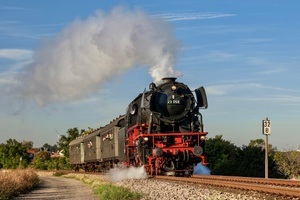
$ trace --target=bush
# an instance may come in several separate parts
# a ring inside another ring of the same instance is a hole
[[[293,178],[299,178],[300,176],[300,153],[299,151],[295,151],[289,150],[291,151],[283,152],[276,152],[274,158],[275,161],[277,165],[278,170],[285,176],[292,179]]]
[[[95,192],[98,196],[99,194],[100,199],[107,200],[114,200],[118,199],[127,200],[137,200],[142,198],[142,194],[133,192],[130,189],[118,186],[115,186],[111,184],[101,184],[96,190],[95,188]]]
[[[0,199],[10,199],[20,194],[29,192],[32,189],[39,183],[39,179],[37,174],[32,170],[11,170],[7,171],[1,171],[0,174]]]
[[[67,172],[58,171],[54,173],[53,172],[53,176],[55,176],[59,177],[67,174]]]
[[[68,158],[64,157],[55,157],[51,158],[51,154],[48,152],[43,151],[36,153],[36,154],[32,163],[31,164],[32,167],[36,169],[45,170],[66,170],[71,169],[70,164],[69,166]]]

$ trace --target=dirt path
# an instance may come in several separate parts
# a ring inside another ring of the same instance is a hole
[[[40,177],[41,181],[42,181],[40,185],[34,190],[28,194],[21,195],[15,199],[45,199],[49,200],[58,199],[62,200],[64,199],[83,200],[81,199],[89,200],[93,200],[100,199],[93,193],[92,189],[80,181],[73,179],[66,178],[60,177],[52,177],[49,176],[45,177]]]

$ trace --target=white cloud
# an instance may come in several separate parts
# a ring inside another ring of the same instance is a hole
[[[19,84],[19,80],[15,78],[16,74],[18,74],[20,70],[26,66],[30,63],[31,63],[31,58],[28,58],[26,61],[24,57],[24,60],[14,60],[12,64],[6,69],[5,70],[1,69],[1,65],[0,68],[0,95],[7,95],[7,91],[8,91],[13,87],[18,84]],[[0,58],[1,60],[1,55]]]
[[[3,58],[15,60],[26,60],[32,57],[32,52],[31,50],[21,49],[0,49],[0,59]]]
[[[229,83],[220,85],[206,86],[206,90],[209,95],[218,96],[226,95],[232,93],[236,93],[240,91],[250,91],[256,90],[254,91],[262,90],[273,91],[292,92],[300,92],[298,91],[297,91],[285,88],[277,87],[266,85],[259,83],[247,83],[237,82],[235,83]]]
[[[206,89],[207,94],[217,96],[219,96],[227,94],[229,89],[233,86],[230,86],[226,85],[228,86],[222,85],[218,85],[214,86],[206,86],[205,90]]]
[[[29,10],[29,9],[21,7],[11,6],[0,6],[0,10]]]
[[[268,74],[281,73],[287,71],[287,68],[285,67],[271,67],[259,73],[264,74]]]
[[[267,38],[247,38],[245,39],[241,39],[235,40],[239,43],[244,44],[251,44],[266,43],[273,42],[274,40],[275,39]]]
[[[246,100],[250,101],[263,102],[274,103],[282,105],[300,105],[300,96],[291,95],[287,95],[282,94],[278,95],[270,95],[263,97],[257,97],[247,98]]]
[[[206,54],[207,55],[202,55],[201,58],[205,59],[209,59],[217,61],[225,61],[235,59],[235,60],[239,57],[241,57],[237,54],[235,54],[223,51],[212,51]]]
[[[175,13],[170,13],[158,14],[154,15],[154,17],[158,17],[166,19],[168,21],[179,21],[194,20],[211,19],[219,18],[237,16],[234,14],[216,13],[212,12],[194,13],[179,13],[173,12]]]
[[[41,38],[41,37],[52,36],[55,34],[55,31],[52,30],[57,28],[55,27],[62,27],[66,25],[66,23],[60,23],[40,24],[34,24],[30,25],[24,24],[23,23],[19,21],[7,20],[0,20],[0,33],[2,37],[9,37],[30,39],[37,40]]]

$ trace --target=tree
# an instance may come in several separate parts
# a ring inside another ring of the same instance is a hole
[[[264,150],[265,148],[265,140],[261,139],[256,139],[254,140],[250,140],[249,145],[247,146],[252,147],[258,147]],[[277,148],[272,146],[272,144],[268,144],[268,153],[271,154],[277,151]]]
[[[36,153],[34,157],[33,162],[31,164],[35,169],[39,169],[46,170],[48,169],[48,161],[50,160],[51,156],[50,152],[46,151],[40,151]]]
[[[250,140],[249,144],[248,146],[244,146],[244,157],[243,161],[245,165],[240,169],[245,173],[247,173],[243,176],[260,177],[264,177],[265,175],[265,141],[262,139],[257,139],[255,140]],[[272,144],[268,144],[268,167],[269,177],[272,178],[283,178],[283,177],[279,172],[277,168],[277,165],[274,159],[274,156],[277,151],[277,148],[272,146]]]
[[[284,175],[289,178],[296,178],[300,176],[300,152],[298,151],[289,151],[285,152],[276,152],[274,156],[274,159],[277,165],[278,170]]]
[[[265,161],[264,144],[264,140],[261,139],[251,140],[248,146],[244,146],[240,148],[236,146],[229,141],[222,139],[222,135],[218,135],[214,137],[216,138],[211,138],[206,141],[205,147],[208,163],[209,161],[209,168],[211,169],[211,173],[217,175],[233,175],[237,176],[260,177],[264,177],[264,167]],[[269,171],[270,177],[281,177],[278,173],[276,164],[273,159],[275,150],[269,143]]]
[[[33,142],[31,141],[27,141],[23,140],[22,143],[22,145],[26,147],[26,149],[32,149],[33,147]]]
[[[260,146],[252,145],[251,146],[251,141],[248,146],[243,146],[239,151],[239,158],[237,162],[239,163],[239,164],[236,170],[236,175],[250,177],[264,177],[264,172],[265,156],[264,151]]]
[[[63,170],[70,169],[70,166],[67,158],[65,157],[51,157],[51,152],[47,149],[43,147],[41,147],[45,149],[42,151],[40,151],[35,154],[33,162],[31,164],[32,167],[36,169],[49,170]]]
[[[208,159],[207,159],[209,163],[209,167],[211,171],[211,174],[220,175],[234,175],[235,171],[234,169],[237,167],[236,158],[238,151],[237,147],[229,141],[222,139],[222,135],[218,135],[214,137],[216,138],[210,138],[206,141],[205,146],[205,151]]]
[[[64,157],[54,157],[50,159],[47,163],[48,170],[67,170],[71,169],[70,165],[69,164],[68,159],[67,159]]]
[[[39,169],[51,170],[56,169],[54,170],[66,169],[70,169],[69,160],[69,143],[80,135],[77,127],[73,128],[69,128],[67,132],[67,136],[62,134],[57,144],[52,146],[47,143],[45,143],[42,148],[44,150],[39,152],[35,155],[32,165],[34,168]],[[64,157],[51,157],[51,152],[57,151],[58,149],[62,150],[64,154]]]
[[[257,139],[255,140],[250,140],[249,145],[247,146],[252,147],[260,147],[258,148],[264,149],[265,147],[265,141],[262,139]]]
[[[21,166],[24,167],[28,166],[28,165],[30,161],[29,155],[27,151],[32,143],[27,141],[21,143],[14,139],[10,139],[6,141],[6,144],[1,144],[0,147],[0,162],[4,169],[5,168],[14,168],[14,169]]]
[[[64,154],[66,158],[69,158],[69,143],[73,140],[80,136],[79,132],[77,127],[69,129],[68,129],[67,133],[69,134],[67,136],[63,135],[60,138],[58,144],[59,148],[62,149]]]
[[[43,149],[51,152],[56,152],[58,149],[58,147],[55,143],[53,146],[48,144],[49,143],[46,143],[41,147],[45,148]]]

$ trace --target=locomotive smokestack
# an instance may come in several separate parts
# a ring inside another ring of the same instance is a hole
[[[162,78],[162,82],[165,83],[170,82],[174,83],[177,78],[173,77],[164,77],[166,78]]]

